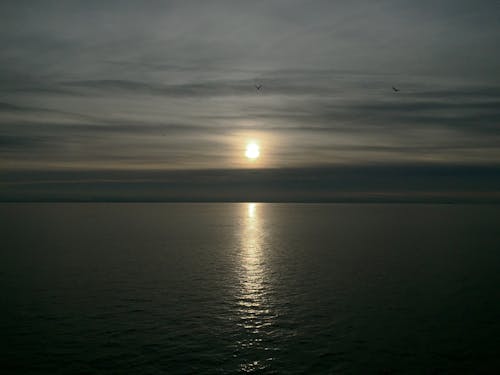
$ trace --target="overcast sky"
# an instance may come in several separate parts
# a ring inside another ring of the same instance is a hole
[[[199,176],[202,170],[249,169],[256,172],[272,169],[290,169],[311,175],[325,168],[363,168],[374,165],[471,166],[479,165],[494,168],[500,166],[500,22],[499,1],[402,1],[267,0],[263,1],[86,1],[1,1],[0,6],[0,160],[4,180],[2,198],[8,200],[20,175],[29,180],[29,171],[66,171],[73,176],[84,170],[191,171]],[[260,144],[261,157],[252,163],[245,158],[244,149],[250,139]],[[485,179],[489,191],[499,191],[498,181]],[[256,90],[254,84],[262,84],[262,90]]]

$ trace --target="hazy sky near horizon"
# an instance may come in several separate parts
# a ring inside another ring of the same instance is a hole
[[[216,1],[2,1],[0,7],[0,162],[4,171],[35,170],[150,170],[298,168],[384,164],[500,164],[500,51],[498,47],[500,4],[496,1],[328,1],[324,0]],[[243,156],[248,140],[259,142],[262,157],[252,163]],[[397,86],[402,91],[394,93],[391,86]],[[262,90],[256,90],[254,84],[263,84]]]

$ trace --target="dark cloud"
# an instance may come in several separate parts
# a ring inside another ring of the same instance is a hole
[[[23,152],[36,150],[45,145],[46,139],[38,137],[30,136],[2,135],[0,135],[0,154],[7,151],[18,150],[22,150]]]
[[[330,202],[355,201],[378,202],[500,202],[500,170],[497,166],[473,165],[469,166],[413,165],[393,165],[346,167],[329,167],[244,170],[143,171],[138,170],[116,171],[54,171],[44,170],[3,173],[0,199],[4,201],[30,200],[35,201],[57,200],[84,201],[92,200],[107,201],[268,201]]]
[[[177,85],[165,85],[143,82],[119,80],[100,80],[98,81],[84,81],[68,82],[64,84],[67,87],[73,87],[90,90],[95,94],[108,95],[115,93],[142,95],[152,95],[178,97],[201,97],[220,96],[243,95],[254,95],[254,87],[252,82],[218,82],[196,83]]]

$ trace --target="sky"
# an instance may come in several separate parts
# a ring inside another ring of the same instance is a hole
[[[498,1],[429,0],[371,1],[291,0],[241,1],[1,1],[0,12],[0,200],[289,200],[308,201],[393,199],[416,200],[426,199],[500,201],[500,51],[498,46],[500,5]],[[261,157],[252,161],[244,156],[247,143],[258,143]]]

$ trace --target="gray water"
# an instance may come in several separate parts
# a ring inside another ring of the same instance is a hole
[[[0,367],[3,373],[90,374],[228,374],[242,372],[293,374],[397,374],[500,373],[500,292],[500,206],[462,205],[242,204],[0,204],[0,229],[2,248],[0,253],[1,337]]]

